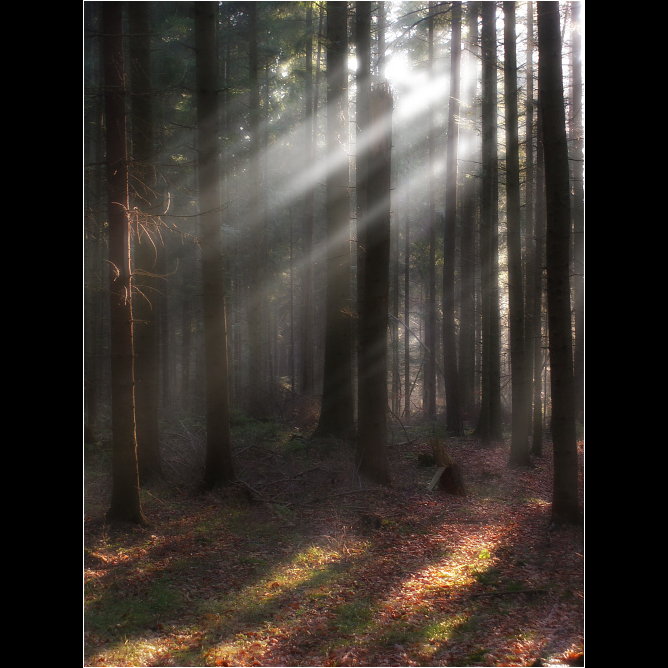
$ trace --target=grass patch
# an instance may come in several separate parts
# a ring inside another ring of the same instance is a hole
[[[371,600],[367,599],[360,599],[347,602],[338,606],[334,610],[334,616],[333,626],[340,635],[355,635],[362,634],[373,624],[375,613],[374,606]]]
[[[103,634],[131,636],[141,632],[145,627],[149,627],[161,618],[168,618],[179,610],[183,601],[181,594],[171,586],[171,582],[164,578],[153,582],[142,591],[138,588],[124,588],[118,587],[107,590],[100,598],[91,596],[89,587],[86,596],[87,603],[85,610],[86,630],[97,635]]]

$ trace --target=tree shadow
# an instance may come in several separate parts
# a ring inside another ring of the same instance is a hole
[[[163,650],[142,665],[156,665],[179,658],[179,665],[380,665],[472,665],[512,662],[514,652],[543,657],[565,653],[582,634],[581,582],[564,579],[582,571],[580,530],[548,533],[549,502],[532,489],[532,472],[508,472],[494,466],[491,454],[470,485],[472,493],[464,499],[425,491],[412,485],[377,492],[364,507],[381,508],[382,523],[375,529],[359,521],[359,506],[352,509],[328,502],[291,511],[288,517],[278,516],[264,505],[231,506],[206,500],[164,514],[159,532],[138,531],[122,540],[128,556],[98,569],[100,594],[87,613],[97,623],[88,633],[97,637],[86,646],[86,659],[129,643],[150,643],[152,637]]]

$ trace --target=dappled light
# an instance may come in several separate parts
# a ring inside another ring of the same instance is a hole
[[[122,665],[133,655],[142,665],[529,665],[536,657],[568,659],[582,650],[569,639],[578,622],[571,615],[581,596],[582,538],[579,530],[548,531],[550,475],[549,457],[518,479],[506,466],[502,452],[463,445],[452,451],[463,465],[472,493],[463,498],[425,490],[433,470],[416,468],[413,457],[425,447],[420,438],[402,455],[393,448],[393,473],[403,483],[392,491],[353,485],[336,449],[315,459],[302,451],[297,461],[305,469],[316,467],[327,477],[344,476],[346,496],[337,495],[341,487],[324,490],[317,470],[312,481],[305,476],[295,496],[282,496],[283,504],[265,507],[213,500],[181,500],[166,506],[146,498],[152,515],[160,518],[160,531],[146,530],[120,548],[115,537],[95,530],[88,539],[87,580],[92,593],[91,610],[115,604],[116,630],[91,629],[99,654],[87,656],[87,664]],[[263,460],[287,455],[290,441],[273,445],[274,455],[260,445],[249,464],[257,470]],[[145,617],[152,630],[150,637],[133,637]],[[364,509],[372,507],[379,518],[378,524],[366,522]],[[276,470],[273,491],[290,484]]]

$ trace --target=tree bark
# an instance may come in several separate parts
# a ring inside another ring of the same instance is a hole
[[[357,85],[356,102],[356,152],[355,159],[357,263],[357,304],[360,315],[362,310],[362,298],[365,293],[365,279],[367,244],[366,239],[368,183],[369,175],[370,147],[364,143],[369,141],[370,117],[371,69],[371,2],[356,2],[355,7],[355,51],[357,59],[356,81]]]
[[[130,31],[132,124],[132,166],[135,226],[134,267],[134,284],[136,297],[133,301],[134,321],[135,381],[137,449],[140,481],[145,483],[162,475],[159,444],[158,413],[160,392],[159,387],[159,292],[157,281],[159,254],[162,244],[157,232],[156,217],[157,189],[154,164],[154,128],[151,84],[150,27],[147,3],[131,2],[128,6]]]
[[[531,464],[529,450],[530,415],[528,407],[531,398],[525,339],[525,313],[524,276],[522,258],[518,109],[517,66],[515,24],[515,2],[504,2],[504,43],[505,47],[504,70],[506,145],[507,246],[508,250],[508,285],[509,297],[512,398],[510,466],[527,466]]]
[[[497,114],[496,31],[496,3],[484,2],[481,10],[482,20],[482,156],[483,168],[481,202],[481,238],[482,346],[481,405],[476,434],[484,445],[502,439],[500,396],[500,366],[498,270],[498,197]]]
[[[531,449],[532,455],[542,456],[544,407],[548,403],[547,392],[543,392],[545,384],[545,368],[544,339],[546,335],[544,324],[545,258],[546,214],[544,158],[542,124],[542,113],[538,104],[537,115],[536,176],[534,180],[536,192],[535,251],[534,278],[535,311],[532,320],[534,367],[534,394],[532,444]]]
[[[463,436],[463,426],[460,400],[457,361],[457,347],[455,321],[455,273],[457,214],[458,147],[459,137],[461,49],[461,2],[453,2],[452,6],[451,21],[452,27],[451,48],[450,93],[448,109],[445,221],[444,239],[443,296],[443,350],[446,405],[446,426],[449,433],[455,436]]]
[[[217,61],[216,36],[216,18],[218,2],[196,2],[195,8],[196,75],[197,99],[197,137],[201,236],[205,367],[206,413],[207,433],[204,485],[208,489],[215,488],[235,479],[231,447],[227,339],[225,311],[225,294],[221,223],[220,160],[216,65]]]
[[[359,472],[380,484],[389,484],[390,478],[387,457],[388,359],[387,333],[390,279],[389,275],[391,237],[390,212],[392,96],[387,85],[379,85],[372,90],[370,96],[370,120],[374,130],[374,138],[369,147],[368,177],[366,227],[365,279],[361,301],[359,368],[359,399],[357,461]]]
[[[308,395],[313,393],[314,376],[313,339],[314,334],[313,323],[314,264],[313,257],[313,239],[315,186],[309,185],[305,194],[303,226],[304,260],[302,284],[302,292],[303,306],[302,310],[301,363],[301,391]],[[304,116],[305,150],[306,159],[310,165],[315,165],[315,102],[313,72],[313,4],[309,2],[307,8],[307,36],[305,60],[306,81],[305,112]]]
[[[466,2],[466,20],[468,31],[468,69],[474,72],[470,74],[465,90],[464,97],[467,108],[468,121],[460,132],[465,132],[464,143],[470,148],[463,164],[468,165],[463,174],[460,255],[460,315],[458,375],[460,386],[460,401],[462,410],[467,413],[472,410],[476,402],[475,392],[476,326],[476,239],[478,219],[478,164],[475,132],[471,128],[477,127],[478,106],[475,100],[478,79],[476,75],[479,56],[478,31],[478,17],[479,7],[477,2]]]
[[[249,228],[250,236],[251,288],[248,296],[249,357],[248,413],[256,417],[264,417],[262,362],[263,348],[262,342],[263,322],[263,294],[261,253],[262,243],[262,208],[260,162],[260,111],[258,33],[258,3],[252,2],[248,4],[249,20],[249,35],[248,39],[249,57],[250,101],[249,117],[250,155],[248,188]]]
[[[112,406],[112,492],[111,505],[107,515],[107,520],[141,524],[145,523],[140,502],[136,444],[133,367],[133,336],[131,284],[129,224],[128,211],[129,203],[128,192],[125,73],[123,51],[122,2],[108,2],[103,4],[105,102],[109,244],[109,269]]]
[[[347,20],[347,2],[327,2],[327,160],[331,166],[327,173],[326,192],[327,246],[327,290],[325,320],[325,351],[322,408],[316,436],[328,435],[344,439],[354,438],[354,420],[352,361],[352,336],[350,278],[350,233],[348,143]]]
[[[554,477],[552,520],[555,524],[577,524],[583,520],[578,500],[578,461],[576,440],[570,290],[570,242],[571,226],[568,154],[563,90],[559,3],[551,2],[538,2],[539,82],[539,98],[542,112],[547,214],[546,251],[548,317],[552,410],[551,428],[553,441]]]
[[[436,355],[436,225],[434,164],[436,151],[435,140],[434,106],[430,104],[428,114],[428,237],[429,255],[428,278],[427,307],[427,316],[425,324],[425,332],[426,354],[424,388],[425,403],[424,410],[426,418],[432,419],[436,417],[436,370],[437,364]],[[436,8],[436,2],[429,2],[428,41],[428,64],[429,78],[434,81],[434,28]]]
[[[105,178],[103,125],[104,101],[103,90],[100,82],[100,88],[92,103],[91,123],[87,126],[84,143],[87,179],[89,185],[85,191],[85,228],[84,331],[84,443],[95,443],[97,433],[102,373],[102,366],[100,362],[103,358],[101,333],[102,313],[108,306],[101,296],[107,294],[104,283],[108,281],[103,269],[106,245],[104,227],[104,182]],[[94,77],[102,83],[103,40],[85,40],[86,55],[94,64]],[[86,24],[92,24],[101,13],[101,5],[96,2],[84,6]]]
[[[536,144],[536,136],[533,51],[535,47],[534,38],[534,3],[528,1],[527,5],[526,90],[526,138],[525,145],[526,179],[525,211],[527,247],[527,274],[526,343],[531,386],[533,393],[533,406],[530,400],[528,406],[531,435],[531,455],[542,456],[542,296],[543,256],[542,252],[543,242],[542,223],[544,216],[542,179],[538,179],[541,150]]]
[[[570,163],[572,167],[573,213],[573,228],[574,232],[573,245],[574,266],[573,270],[574,298],[574,361],[576,418],[584,423],[584,265],[584,143],[582,117],[582,100],[581,23],[580,19],[582,2],[570,2],[572,8],[571,25],[572,46],[571,50],[572,74],[571,112],[569,116],[572,159]]]

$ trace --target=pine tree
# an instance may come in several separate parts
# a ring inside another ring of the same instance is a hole
[[[347,23],[347,2],[327,2],[327,160],[329,165],[326,186],[327,248],[327,291],[325,311],[325,351],[322,408],[316,435],[351,439],[354,435],[354,416],[352,362],[352,333],[350,279],[350,247],[348,146]]]
[[[145,522],[140,504],[135,427],[133,360],[132,295],[131,282],[129,221],[128,214],[129,202],[127,160],[126,103],[122,2],[108,2],[103,5],[104,61],[109,245],[109,271],[112,404],[112,492],[111,505],[107,515],[107,520],[141,524]]]
[[[552,406],[551,428],[553,441],[554,477],[552,520],[554,524],[579,523],[583,520],[578,499],[578,460],[576,443],[572,336],[571,330],[570,273],[570,252],[571,226],[569,169],[562,73],[562,58],[559,3],[538,1],[539,97],[543,121],[543,140],[545,156],[545,178],[547,213],[546,252],[548,319]]]
[[[206,362],[205,375],[207,439],[204,484],[210,489],[234,480],[235,476],[232,457],[231,444],[224,272],[221,225],[220,162],[216,66],[217,62],[216,31],[218,2],[197,2],[195,6],[195,27],[196,61],[199,197],[201,232],[204,344]]]

